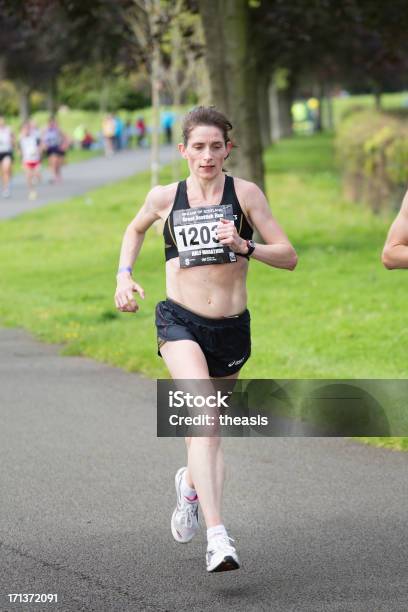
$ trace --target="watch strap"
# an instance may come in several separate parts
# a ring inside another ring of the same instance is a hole
[[[255,243],[251,240],[246,240],[247,245],[248,249],[247,255],[248,257],[251,256],[255,249]]]

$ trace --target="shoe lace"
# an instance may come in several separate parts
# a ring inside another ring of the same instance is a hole
[[[185,504],[181,511],[182,518],[186,527],[192,528],[194,519],[196,516],[197,509],[196,508],[196,504],[195,504],[187,503],[189,504]]]
[[[211,550],[212,552],[216,548],[222,548],[226,552],[230,552],[235,550],[231,543],[235,543],[235,540],[226,535],[219,534],[212,537],[210,542]]]

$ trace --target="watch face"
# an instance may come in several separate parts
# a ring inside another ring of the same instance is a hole
[[[249,240],[247,241],[248,245],[248,251],[247,255],[250,256],[252,254],[255,249],[255,242],[253,240]]]

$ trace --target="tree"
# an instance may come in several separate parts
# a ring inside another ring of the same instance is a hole
[[[198,4],[202,19],[206,42],[206,56],[210,78],[212,99],[217,108],[228,116],[234,125],[234,133],[238,146],[233,153],[230,164],[234,172],[264,188],[264,174],[257,102],[255,94],[257,87],[255,54],[251,53],[250,37],[249,8],[247,0],[199,0]]]
[[[407,45],[406,32],[408,25],[408,13],[405,0],[397,0],[391,7],[378,0],[309,0],[306,9],[303,0],[264,0],[250,13],[253,23],[255,48],[258,59],[257,71],[264,93],[259,96],[263,100],[267,89],[268,77],[283,69],[287,72],[287,87],[280,92],[279,109],[280,116],[285,108],[288,119],[294,95],[302,90],[312,92],[322,100],[324,96],[330,96],[330,88],[335,84],[340,84],[344,87],[355,87],[357,83],[362,90],[376,92],[377,105],[380,99],[379,92],[392,75],[394,81],[402,81],[397,75],[407,73]]]
[[[131,0],[94,0],[91,6],[78,0],[0,0],[0,55],[6,76],[15,82],[21,93],[23,115],[28,115],[28,95],[31,89],[38,89],[47,92],[49,111],[55,110],[57,94],[57,80],[62,68],[68,64],[79,65],[96,63],[103,68],[106,75],[120,60],[124,66],[135,53],[125,53],[133,42],[123,12]]]

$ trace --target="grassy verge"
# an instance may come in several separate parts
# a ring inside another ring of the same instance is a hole
[[[404,378],[406,374],[406,293],[403,272],[387,272],[381,266],[380,253],[391,218],[375,217],[365,208],[344,202],[341,197],[339,177],[334,165],[331,136],[319,135],[285,141],[270,149],[265,156],[268,194],[273,212],[291,239],[299,254],[299,265],[294,273],[270,268],[253,260],[249,266],[249,307],[252,313],[253,355],[241,374],[248,378]],[[7,288],[0,298],[0,321],[6,326],[22,326],[46,341],[65,343],[64,354],[82,354],[154,377],[166,377],[164,365],[155,352],[154,306],[165,294],[163,239],[151,230],[147,235],[134,275],[146,290],[146,299],[137,315],[118,313],[114,307],[115,272],[122,235],[126,225],[140,206],[149,187],[149,174],[145,173],[133,178],[57,205],[44,208],[0,224],[0,256],[2,263],[2,286]],[[162,182],[171,181],[170,174],[163,171]]]
[[[408,452],[408,438],[404,437],[372,437],[370,438],[357,438],[362,442],[367,444],[373,446],[395,450]]]

